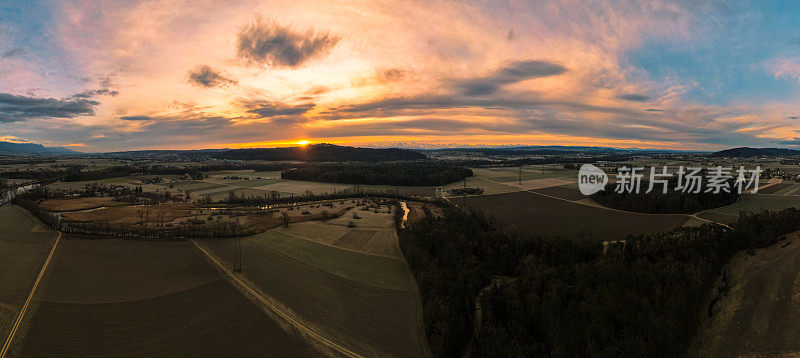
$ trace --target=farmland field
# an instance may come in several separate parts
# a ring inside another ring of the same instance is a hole
[[[84,210],[103,207],[116,206],[124,206],[129,204],[123,202],[117,201],[110,197],[86,197],[82,198],[62,198],[45,200],[39,203],[39,207],[44,210],[53,212],[72,211]]]
[[[779,183],[777,184],[771,185],[762,189],[759,189],[758,193],[761,194],[774,194],[780,191],[783,191],[792,187],[793,185],[794,184],[786,183]]]
[[[346,250],[290,236],[277,230],[271,230],[252,237],[252,241],[269,249],[310,266],[337,276],[363,284],[392,290],[405,291],[411,290],[412,286],[410,278],[406,273],[404,264],[400,259],[384,257]],[[357,245],[353,242],[351,232],[338,239],[339,245],[347,249],[349,245]]]
[[[281,171],[265,171],[243,170],[223,170],[221,171],[214,171],[206,172],[210,179],[220,179],[225,180],[224,177],[235,176],[241,178],[247,178],[254,179],[258,178],[267,179],[281,179]]]
[[[755,250],[753,256],[741,251],[729,261],[727,267],[729,271],[729,291],[720,298],[713,308],[711,318],[704,312],[700,332],[690,355],[703,356],[797,356],[800,352],[800,321],[795,317],[800,308],[800,239],[797,232],[789,235],[787,240],[781,241],[766,248]],[[713,292],[707,303],[718,294]]]
[[[569,178],[576,177],[577,173],[575,170],[563,169],[563,167],[555,165],[528,165],[522,167],[522,181],[539,179],[558,178]],[[520,178],[520,167],[498,167],[496,168],[473,168],[473,174],[477,177],[487,178],[497,182],[517,182]]]
[[[773,195],[751,194],[743,194],[738,202],[732,205],[704,211],[696,215],[702,218],[717,221],[724,223],[730,223],[734,222],[738,219],[740,211],[757,211],[766,210],[775,211],[791,207],[800,207],[800,196],[787,196]]]
[[[310,221],[308,222],[294,223],[288,227],[279,227],[273,230],[289,235],[293,237],[300,238],[327,245],[331,245],[352,250],[375,255],[386,256],[401,258],[400,253],[397,249],[395,243],[397,239],[394,232],[391,228],[360,228],[350,229],[343,225],[339,225],[316,221]]]
[[[531,165],[522,167],[521,176],[519,167],[477,168],[472,168],[474,176],[466,178],[466,186],[484,189],[484,195],[502,194],[516,192],[523,190],[531,190],[535,191],[552,187],[563,186],[576,182],[577,171],[565,169],[559,166],[547,165]],[[446,190],[459,188],[465,185],[464,180],[444,186]]]
[[[484,189],[484,195],[501,194],[519,191],[520,189],[512,186],[485,180],[481,177],[468,177],[466,180],[466,187],[479,188]],[[464,185],[464,181],[460,181],[458,182],[449,184],[443,187],[448,190],[460,188]]]
[[[282,226],[275,229],[274,230],[293,236],[302,237],[306,239],[325,244],[331,244],[351,230],[344,226],[334,225],[314,221],[308,222],[294,223],[287,227]]]
[[[593,238],[601,240],[609,240],[622,239],[628,234],[650,233],[663,232],[682,225],[688,220],[688,216],[676,214],[647,214],[610,210],[552,198],[525,191],[512,193],[471,197],[466,200],[467,206],[478,209],[495,216],[502,223],[513,229],[525,230],[533,234],[542,235],[562,235],[573,236],[579,233],[590,233]]]
[[[786,196],[794,195],[796,196],[800,196],[800,184],[795,182],[786,182],[779,184],[775,184],[782,186],[778,189],[770,192],[771,187],[767,187],[765,193],[759,190],[758,194],[770,194]]]
[[[532,191],[539,193],[556,197],[568,200],[583,200],[589,198],[583,195],[577,188],[577,186],[573,185],[559,185],[561,186],[556,186],[541,188]]]
[[[286,330],[228,283],[190,242],[152,242],[117,240],[86,240],[73,238],[62,241],[22,325],[21,334],[12,347],[12,355],[27,356],[176,356],[310,356],[319,354],[295,332]]]
[[[269,297],[303,323],[351,350],[366,356],[424,356],[424,342],[418,308],[418,296],[415,290],[393,290],[355,281],[327,271],[331,267],[327,265],[312,265],[274,250],[255,239],[243,239],[242,244],[242,270],[244,278],[265,296]],[[209,250],[219,259],[229,266],[233,251],[233,239],[197,241]],[[350,260],[349,256],[337,254],[336,250],[343,251],[334,247],[315,244],[321,246],[314,251],[321,253],[326,249],[324,260]],[[365,267],[349,266],[348,270],[381,270],[388,266],[370,265]],[[408,271],[393,271],[397,275],[404,275],[394,280],[399,281],[412,279]],[[313,263],[307,256],[299,257]],[[376,275],[385,275],[375,271]]]
[[[17,206],[5,205],[0,208],[0,261],[0,314],[0,345],[4,344],[12,326],[18,315],[20,308],[24,303],[39,272],[56,238],[57,234],[36,221],[29,215]]]
[[[351,222],[355,223],[358,228],[366,228],[387,229],[392,228],[393,222],[391,213],[386,213],[386,206],[381,206],[377,213],[373,210],[367,210],[355,209],[340,217],[327,221],[328,224],[335,225],[346,226]],[[353,213],[356,213],[359,217],[359,219],[354,219]]]

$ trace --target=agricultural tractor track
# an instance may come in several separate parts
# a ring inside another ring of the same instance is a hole
[[[54,254],[62,235],[60,231],[37,277],[25,302],[20,311],[4,344],[0,353],[0,358],[5,358],[10,348],[11,344],[29,306],[35,294],[37,288],[46,270],[54,255]]]
[[[278,307],[256,291],[247,284],[209,252],[200,245],[194,240],[190,241],[221,270],[225,273],[232,283],[243,289],[249,294],[256,299],[265,307],[278,315],[298,330],[312,338],[327,347],[347,357],[356,358],[363,358],[363,356],[325,337],[319,333],[308,327]]]

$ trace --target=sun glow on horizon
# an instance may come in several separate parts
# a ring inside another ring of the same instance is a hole
[[[306,140],[302,140],[297,142],[294,144],[302,146],[306,146],[311,143],[309,142],[311,141]]]

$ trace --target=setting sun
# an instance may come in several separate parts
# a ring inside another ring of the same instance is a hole
[[[309,144],[310,144],[310,142],[306,140],[302,140],[295,143],[296,144],[301,146],[305,146]]]

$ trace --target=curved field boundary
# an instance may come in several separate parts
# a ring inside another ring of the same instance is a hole
[[[265,306],[280,316],[294,327],[326,346],[348,357],[360,358],[364,357],[323,336],[311,329],[307,327],[297,320],[277,307],[246,284],[219,261],[210,253],[198,244],[195,240],[191,240],[194,245],[203,253],[236,284],[243,288]]]
[[[691,215],[692,217],[700,220],[705,222],[718,224],[726,227],[730,229],[732,228],[729,225],[716,221],[708,219],[703,218],[699,216],[698,215],[705,212],[710,212],[716,210],[734,206],[735,205],[739,204],[741,200],[741,194],[734,203],[715,208],[703,210],[695,213]]]
[[[39,284],[53,256],[62,235],[60,231],[52,247],[50,252],[41,269],[24,304],[21,309],[16,321],[13,326],[5,343],[0,351],[0,358],[5,358],[18,328],[32,299]]]
[[[739,203],[739,197],[735,203],[724,206],[718,208],[708,209],[692,214],[668,214],[646,213],[627,211],[608,207],[600,204],[594,205],[584,202],[581,200],[572,200],[530,190],[519,188],[523,191],[550,198],[592,207],[605,210],[642,215],[682,215],[691,218],[695,218],[705,222],[712,223],[724,226],[728,228],[732,228],[729,225],[719,222],[699,217],[696,215],[702,212],[726,207]],[[479,177],[479,179],[485,180],[493,183],[512,186],[518,188],[517,186],[507,184],[498,182],[488,179]]]

